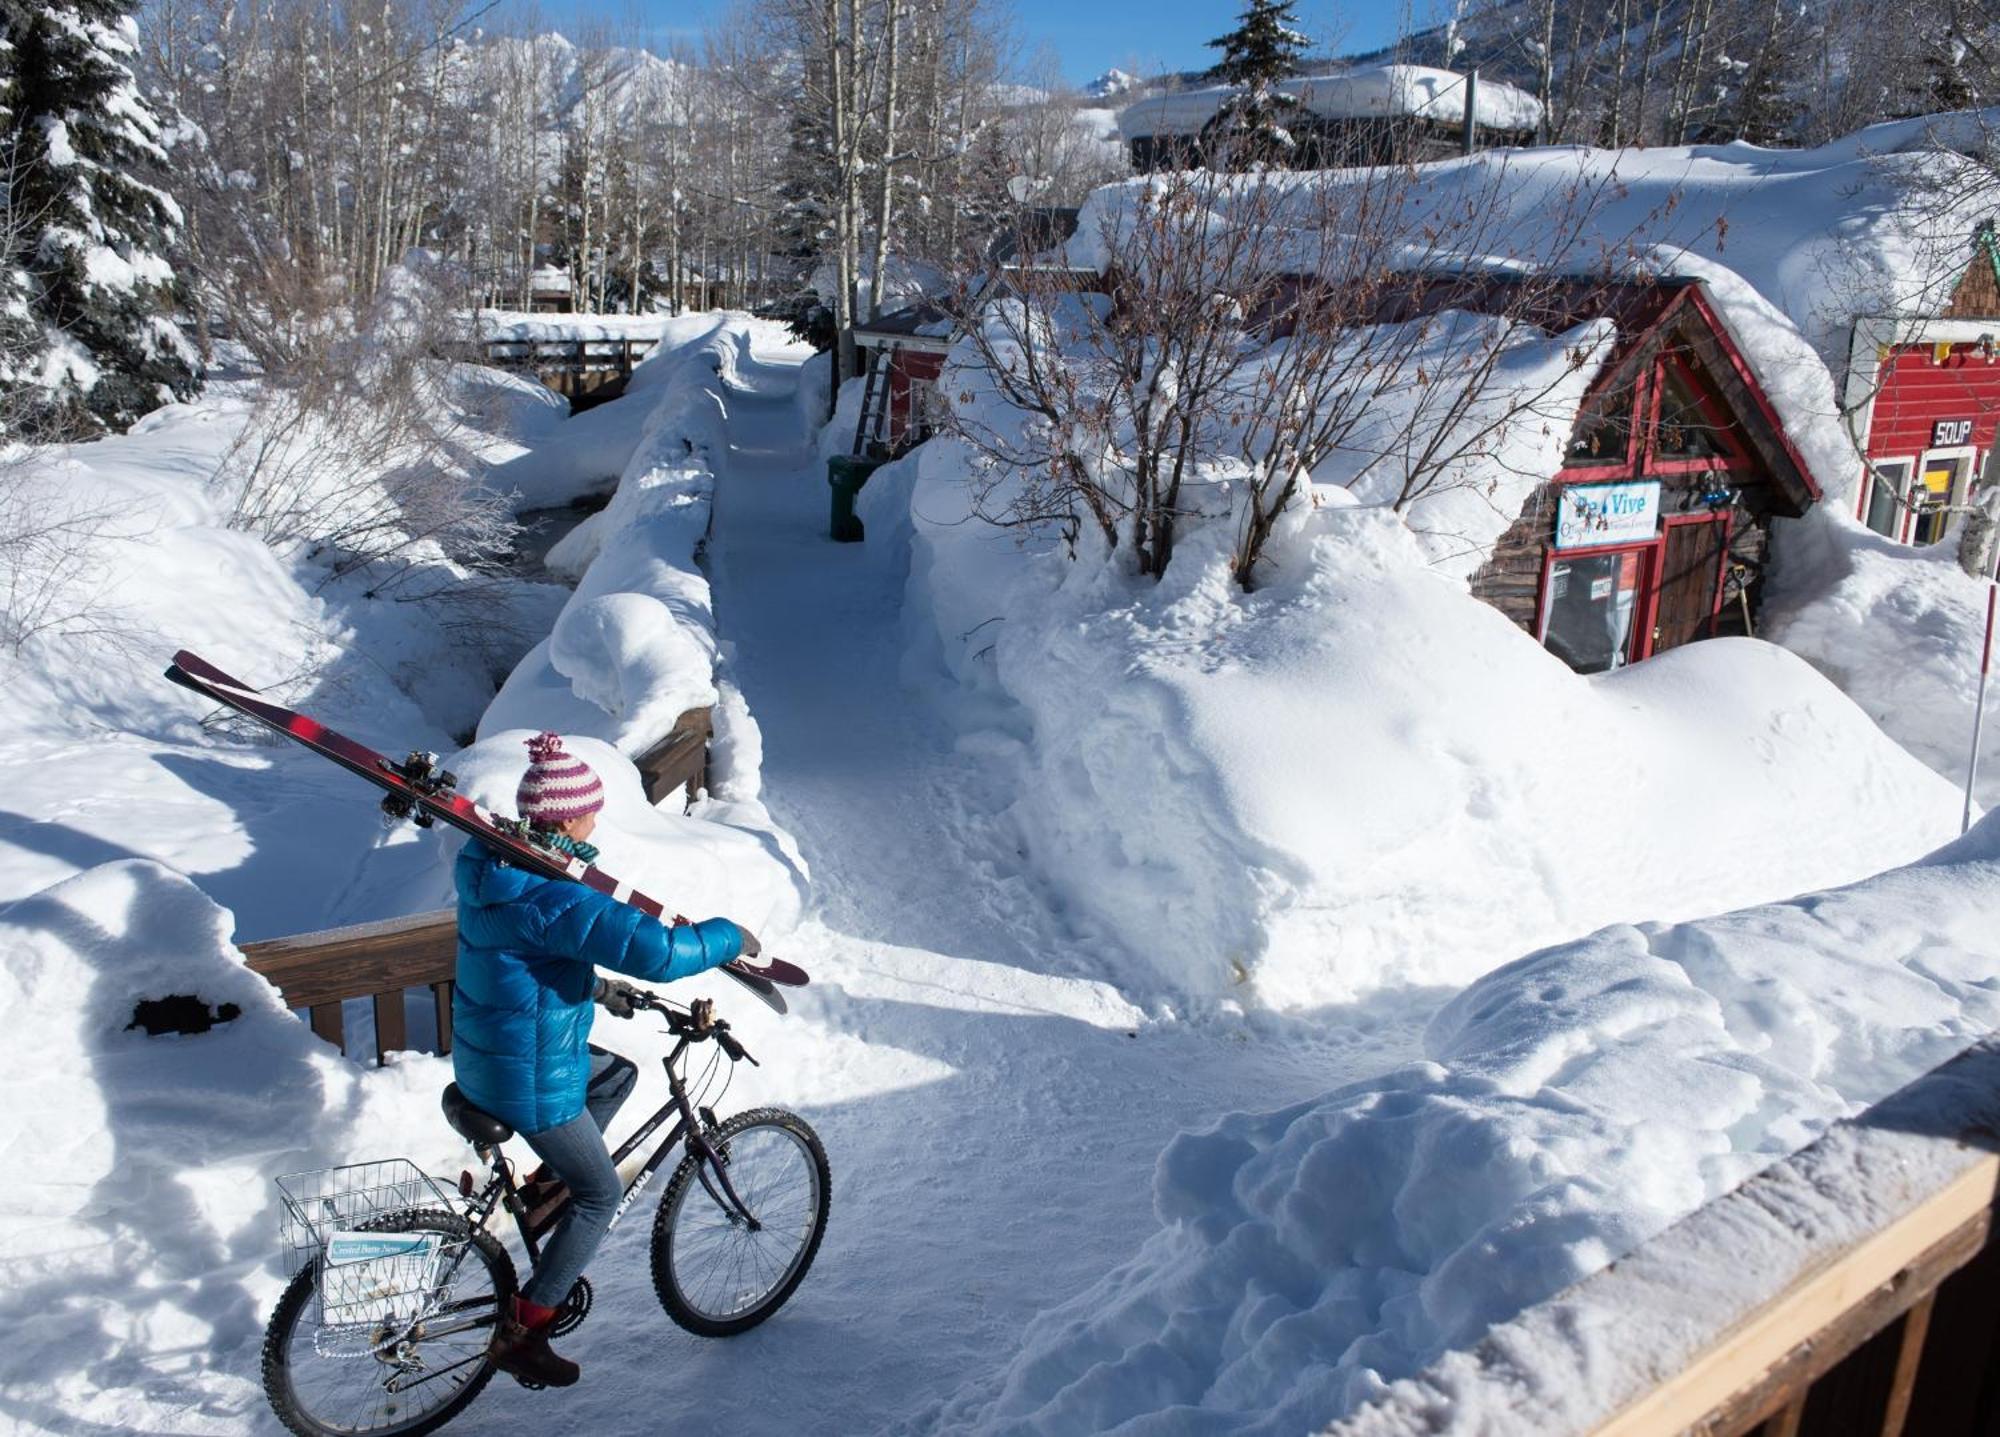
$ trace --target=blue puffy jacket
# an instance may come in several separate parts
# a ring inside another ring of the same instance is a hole
[[[652,983],[682,978],[728,962],[741,953],[743,931],[725,918],[669,928],[641,911],[572,881],[547,879],[506,863],[493,850],[476,840],[467,843],[456,862],[458,948],[453,1006],[453,1063],[456,1082],[469,1100],[528,1135],[571,1121],[583,1112],[597,965]]]

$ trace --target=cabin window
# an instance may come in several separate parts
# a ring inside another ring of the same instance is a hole
[[[1635,658],[1639,616],[1653,545],[1590,553],[1554,555],[1544,579],[1540,635],[1546,647],[1580,673],[1596,673],[1624,666]]]
[[[1569,442],[1564,459],[1565,467],[1582,467],[1624,465],[1629,459],[1629,440],[1632,425],[1633,395],[1629,389],[1600,411],[1588,412],[1581,416]]]
[[[1678,364],[1672,362],[1662,365],[1659,415],[1655,432],[1654,453],[1657,458],[1668,460],[1688,460],[1726,457],[1734,452],[1726,439],[1726,423],[1719,421],[1704,404],[1701,394]]]
[[[1907,501],[1906,496],[1914,461],[1903,459],[1878,461],[1871,465],[1870,486],[1865,521],[1870,530],[1892,538],[1900,535]]]

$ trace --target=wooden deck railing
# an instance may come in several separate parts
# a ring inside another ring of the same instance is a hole
[[[451,1041],[451,993],[456,957],[456,911],[446,909],[413,916],[244,944],[246,964],[278,988],[287,1006],[306,1010],[313,1033],[346,1051],[343,1004],[350,999],[372,999],[377,1063],[388,1052],[408,1048],[405,990],[428,988],[436,1015],[439,1052],[449,1052]]]

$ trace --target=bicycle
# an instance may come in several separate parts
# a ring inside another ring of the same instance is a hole
[[[500,1146],[514,1134],[509,1124],[470,1105],[453,1083],[444,1093],[446,1117],[488,1167],[484,1185],[461,1173],[456,1200],[404,1158],[279,1179],[293,1274],[267,1326],[262,1356],[264,1389],[275,1414],[298,1437],[417,1437],[451,1420],[477,1397],[497,1370],[484,1357],[491,1330],[517,1289],[515,1265],[489,1224],[503,1210],[514,1218],[531,1264],[568,1204],[565,1189],[531,1210]],[[678,1145],[687,1149],[664,1190],[650,1239],[655,1294],[674,1323],[700,1336],[725,1337],[748,1331],[777,1312],[802,1282],[819,1249],[830,1204],[830,1169],[819,1138],[801,1117],[779,1108],[758,1108],[719,1122],[707,1101],[720,1060],[712,1057],[692,1098],[684,1067],[691,1047],[712,1040],[733,1064],[754,1059],[705,998],[684,1007],[645,992],[634,1006],[661,1016],[676,1042],[664,1061],[671,1096],[612,1155],[619,1168],[672,1118],[673,1127],[633,1173],[610,1223],[614,1229]],[[551,1335],[573,1331],[590,1311],[592,1289],[580,1277],[560,1308]]]

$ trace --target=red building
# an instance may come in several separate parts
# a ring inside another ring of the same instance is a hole
[[[1615,328],[1614,346],[1581,405],[1560,469],[1534,490],[1470,583],[1472,593],[1497,607],[1581,673],[1615,669],[1698,639],[1754,632],[1772,521],[1805,514],[1821,493],[1752,370],[1698,280],[1542,284],[1526,302],[1502,281],[1468,279],[1468,285],[1436,297],[1437,306],[1514,314],[1555,335],[1591,319],[1609,319]]]
[[[936,384],[952,342],[953,328],[950,316],[938,307],[922,303],[854,326],[855,343],[865,354],[866,382],[853,453],[879,458],[893,458],[930,435]]]
[[[1843,407],[1867,466],[1856,507],[1857,517],[1880,534],[1911,544],[1931,544],[1944,537],[1952,515],[1966,507],[1989,474],[2000,417],[2000,257],[1990,233],[1981,233],[1973,261],[1938,317],[1925,319],[1861,318],[1854,327]]]

